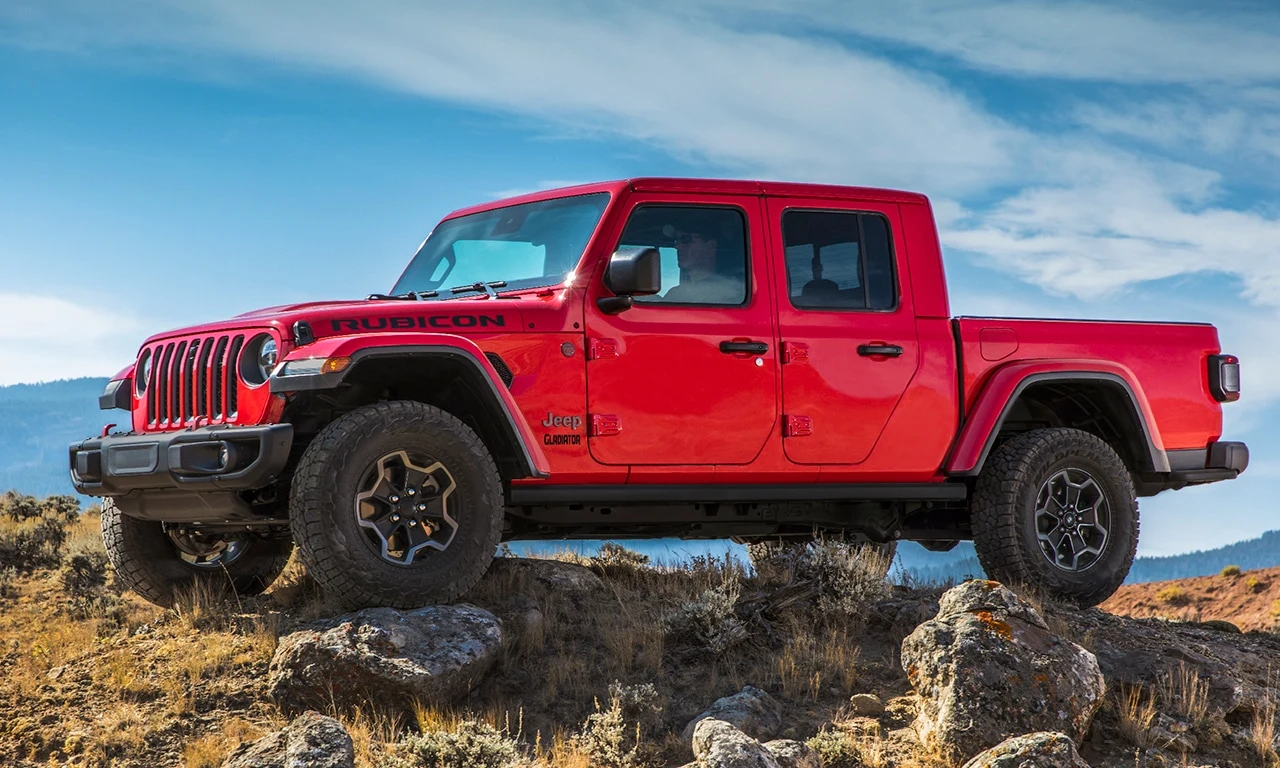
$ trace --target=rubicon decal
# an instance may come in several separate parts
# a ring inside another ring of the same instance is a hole
[[[459,314],[457,315],[439,315],[420,317],[372,317],[335,319],[331,321],[331,330],[336,333],[347,331],[380,331],[422,329],[489,328],[506,328],[506,317],[501,315],[485,315]]]

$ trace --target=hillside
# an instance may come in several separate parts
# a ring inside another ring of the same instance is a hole
[[[1267,670],[1280,664],[1280,638],[1055,606],[986,581],[949,591],[890,587],[873,575],[877,564],[841,558],[837,549],[815,549],[795,560],[769,562],[753,577],[732,562],[701,558],[677,568],[655,568],[639,555],[614,546],[593,558],[499,558],[462,605],[346,614],[326,599],[295,560],[264,596],[225,597],[210,588],[180,595],[173,609],[161,609],[113,589],[93,514],[78,515],[61,499],[38,505],[0,495],[0,736],[0,763],[24,768],[45,765],[204,768],[285,765],[261,756],[292,738],[280,729],[315,726],[351,758],[291,759],[289,765],[413,768],[654,768],[697,763],[698,767],[824,765],[828,768],[956,768],[1017,718],[1024,732],[1074,729],[1080,767],[1275,766],[1276,689]],[[407,679],[429,682],[436,673],[390,679],[385,688],[354,685],[363,669],[394,675],[420,657],[463,670],[423,698],[401,699],[392,693]],[[460,614],[493,628],[473,636],[449,618]],[[948,722],[942,695],[962,699],[964,718]],[[727,745],[768,757],[751,762],[726,760]],[[981,674],[986,684],[949,689],[950,683]],[[705,710],[714,718],[706,728],[688,725]],[[309,706],[333,717],[292,717]],[[1021,677],[1011,673],[1025,663],[1040,671]],[[330,659],[333,643],[357,643]],[[16,544],[32,559],[12,559]]]
[[[1103,609],[1115,614],[1140,618],[1161,618],[1185,621],[1227,620],[1243,631],[1274,631],[1280,627],[1280,568],[1249,570],[1228,568],[1224,573],[1176,580],[1126,585],[1102,605]]]
[[[99,411],[97,399],[106,384],[105,378],[82,378],[38,384],[26,384],[0,387],[0,489],[14,488],[26,493],[40,496],[73,493],[67,474],[67,448],[72,442],[100,433],[103,425],[111,421],[120,421],[124,413]]]

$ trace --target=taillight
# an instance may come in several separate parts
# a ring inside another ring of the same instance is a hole
[[[1238,400],[1240,393],[1239,361],[1237,357],[1229,355],[1213,355],[1208,358],[1210,391],[1219,402],[1228,402]]]

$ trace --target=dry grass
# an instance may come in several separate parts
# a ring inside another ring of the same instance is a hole
[[[1277,705],[1274,698],[1267,696],[1255,705],[1250,725],[1249,738],[1254,751],[1264,765],[1273,765],[1278,762],[1276,753],[1274,749],[1276,734],[1276,717]]]
[[[1141,686],[1122,686],[1118,694],[1116,706],[1118,729],[1123,737],[1132,744],[1138,747],[1146,747],[1148,733],[1155,721],[1157,713],[1155,697],[1149,693]]]
[[[217,768],[222,765],[228,755],[241,744],[251,742],[265,735],[266,731],[260,726],[237,717],[233,717],[222,725],[221,729],[188,742],[182,750],[184,768]]]
[[[1158,692],[1162,711],[1174,715],[1198,728],[1206,722],[1209,708],[1209,681],[1201,676],[1198,670],[1184,663],[1180,663],[1175,671],[1161,675]]]

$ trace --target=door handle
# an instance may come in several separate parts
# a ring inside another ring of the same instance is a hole
[[[858,354],[862,356],[878,356],[897,357],[903,355],[903,347],[896,345],[870,344],[864,344],[857,348]]]
[[[720,352],[728,354],[740,353],[759,354],[765,354],[768,350],[768,344],[764,342],[754,341],[722,341],[719,345]]]

